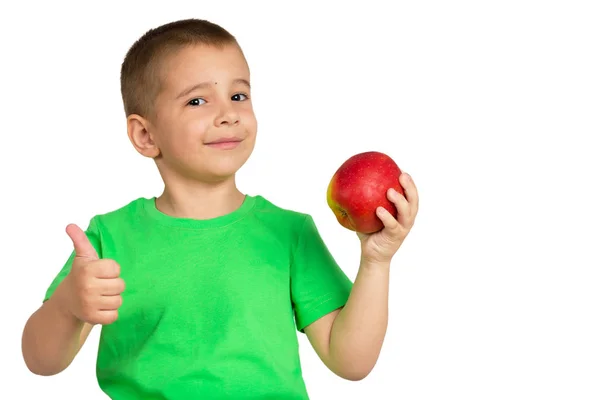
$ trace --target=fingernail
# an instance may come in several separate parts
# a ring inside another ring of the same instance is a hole
[[[409,174],[405,172],[404,174],[403,172],[403,178],[405,182],[409,182],[411,179],[410,175]]]

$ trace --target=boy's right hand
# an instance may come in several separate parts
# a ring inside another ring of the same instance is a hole
[[[106,259],[99,259],[96,251],[83,231],[76,224],[71,224],[65,228],[74,245],[75,255],[71,270],[65,279],[66,299],[64,307],[74,316],[78,319],[93,325],[100,324],[104,325],[113,323],[118,318],[118,310],[122,303],[122,298],[121,294],[125,288],[124,280],[120,278],[120,266],[114,260]]]

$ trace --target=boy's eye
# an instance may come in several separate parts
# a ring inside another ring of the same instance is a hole
[[[234,101],[242,101],[247,99],[248,97],[248,96],[244,94],[239,93],[234,95],[233,95],[231,99]]]
[[[202,99],[200,98],[196,98],[191,100],[188,103],[188,105],[194,106],[198,106],[206,102]]]

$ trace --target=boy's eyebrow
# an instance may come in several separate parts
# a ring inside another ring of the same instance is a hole
[[[242,84],[248,87],[249,88],[251,87],[250,82],[248,80],[241,78],[237,79],[235,79],[233,83],[236,84]]]
[[[178,99],[187,95],[188,95],[192,92],[199,89],[203,89],[212,86],[210,82],[203,82],[201,83],[195,84],[188,88],[187,88],[180,93],[180,94],[175,98]],[[242,78],[238,78],[233,81],[234,84],[242,84],[250,88],[250,84],[248,80]]]

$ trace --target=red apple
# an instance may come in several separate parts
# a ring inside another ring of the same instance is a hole
[[[383,229],[383,224],[376,214],[377,207],[381,206],[388,210],[393,216],[397,217],[397,210],[394,204],[387,199],[387,189],[392,188],[404,195],[404,191],[399,182],[399,178],[402,172],[394,160],[387,155],[380,152],[371,151],[354,155],[344,162],[334,174],[327,189],[327,202],[340,224],[347,229],[362,233],[373,233]]]

